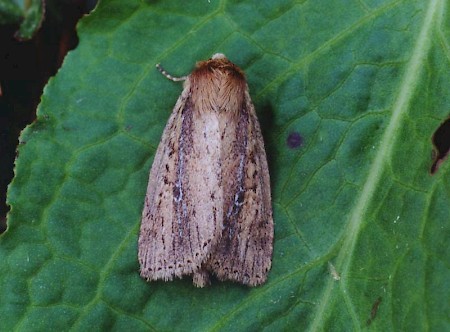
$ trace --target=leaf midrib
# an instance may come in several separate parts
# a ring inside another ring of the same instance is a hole
[[[381,140],[378,151],[369,170],[369,175],[355,204],[349,215],[349,220],[346,227],[345,238],[336,258],[336,268],[341,275],[340,286],[341,293],[345,300],[349,313],[352,318],[354,326],[357,330],[361,329],[356,312],[352,303],[347,283],[347,277],[354,250],[366,211],[371,202],[382,175],[391,159],[393,149],[404,117],[407,111],[421,74],[424,62],[431,46],[431,35],[436,24],[441,21],[437,18],[438,13],[442,16],[444,8],[444,0],[430,0],[421,28],[419,36],[412,51],[411,57],[405,69],[394,104],[391,118]],[[322,330],[328,307],[332,300],[331,294],[335,280],[329,277],[321,298],[309,330],[314,331]]]

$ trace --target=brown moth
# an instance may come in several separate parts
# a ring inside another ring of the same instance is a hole
[[[184,88],[175,106],[166,126],[151,168],[143,212],[138,247],[141,276],[148,280],[169,280],[186,275],[192,276],[194,285],[201,287],[209,284],[209,277],[212,273],[220,280],[229,280],[252,286],[264,283],[270,270],[273,245],[273,224],[269,174],[262,135],[243,72],[222,54],[214,54],[210,60],[197,63],[195,70],[184,79]],[[181,80],[172,77],[161,70],[171,80]]]

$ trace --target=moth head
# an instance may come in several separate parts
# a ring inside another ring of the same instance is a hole
[[[224,59],[226,59],[226,56],[224,54],[220,53],[216,53],[212,55],[211,60]]]
[[[241,83],[245,85],[245,76],[241,69],[237,66],[227,59],[225,55],[221,53],[216,53],[208,60],[199,62],[196,64],[196,68],[191,75],[191,79],[207,78],[208,80],[212,79],[210,75],[221,76],[225,76],[229,79],[234,79]]]

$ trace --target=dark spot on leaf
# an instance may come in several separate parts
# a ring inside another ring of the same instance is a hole
[[[378,297],[377,299],[372,306],[372,308],[370,314],[370,318],[366,321],[367,326],[370,325],[375,318],[377,314],[380,304],[382,300],[382,297]]]
[[[434,161],[430,171],[433,176],[435,174],[442,163],[448,156],[450,149],[450,118],[449,118],[443,122],[434,133],[432,139],[433,144],[435,149],[434,150]]]
[[[294,149],[300,147],[303,143],[303,139],[301,135],[297,132],[293,132],[288,135],[287,142],[286,142],[289,148]]]

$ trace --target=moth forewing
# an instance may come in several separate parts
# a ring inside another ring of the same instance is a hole
[[[141,276],[149,280],[172,280],[174,276],[178,277],[195,273],[207,257],[210,249],[220,236],[221,230],[219,226],[221,221],[212,222],[214,215],[221,215],[220,193],[217,194],[219,201],[211,200],[207,193],[214,191],[218,183],[213,178],[219,178],[220,170],[214,170],[214,163],[208,162],[209,158],[203,155],[205,147],[202,143],[193,139],[193,126],[195,114],[191,100],[189,76],[184,90],[177,103],[165,129],[150,172],[149,183],[142,218],[138,249],[141,268]],[[209,177],[203,177],[199,172],[208,172]],[[218,159],[217,152],[213,159]],[[204,226],[199,228],[200,223]],[[196,221],[192,220],[194,215]]]
[[[252,286],[264,283],[271,266],[271,259],[273,236],[273,224],[270,191],[270,182],[265,152],[261,133],[254,109],[246,89],[244,108],[240,110],[241,118],[239,122],[239,128],[235,142],[235,149],[238,154],[238,166],[228,172],[233,173],[236,184],[225,189],[229,191],[228,197],[233,196],[224,219],[225,229],[221,240],[211,258],[209,263],[215,274],[222,280],[231,279]]]
[[[273,226],[269,177],[262,136],[243,72],[222,54],[216,54],[209,60],[198,63],[195,70],[186,78],[183,91],[166,126],[151,169],[143,213],[138,247],[141,276],[149,280],[163,279],[168,280],[185,275],[191,275],[195,285],[201,287],[209,283],[209,273],[215,274],[220,280],[231,280],[254,286],[264,282],[271,265],[273,234]]]

